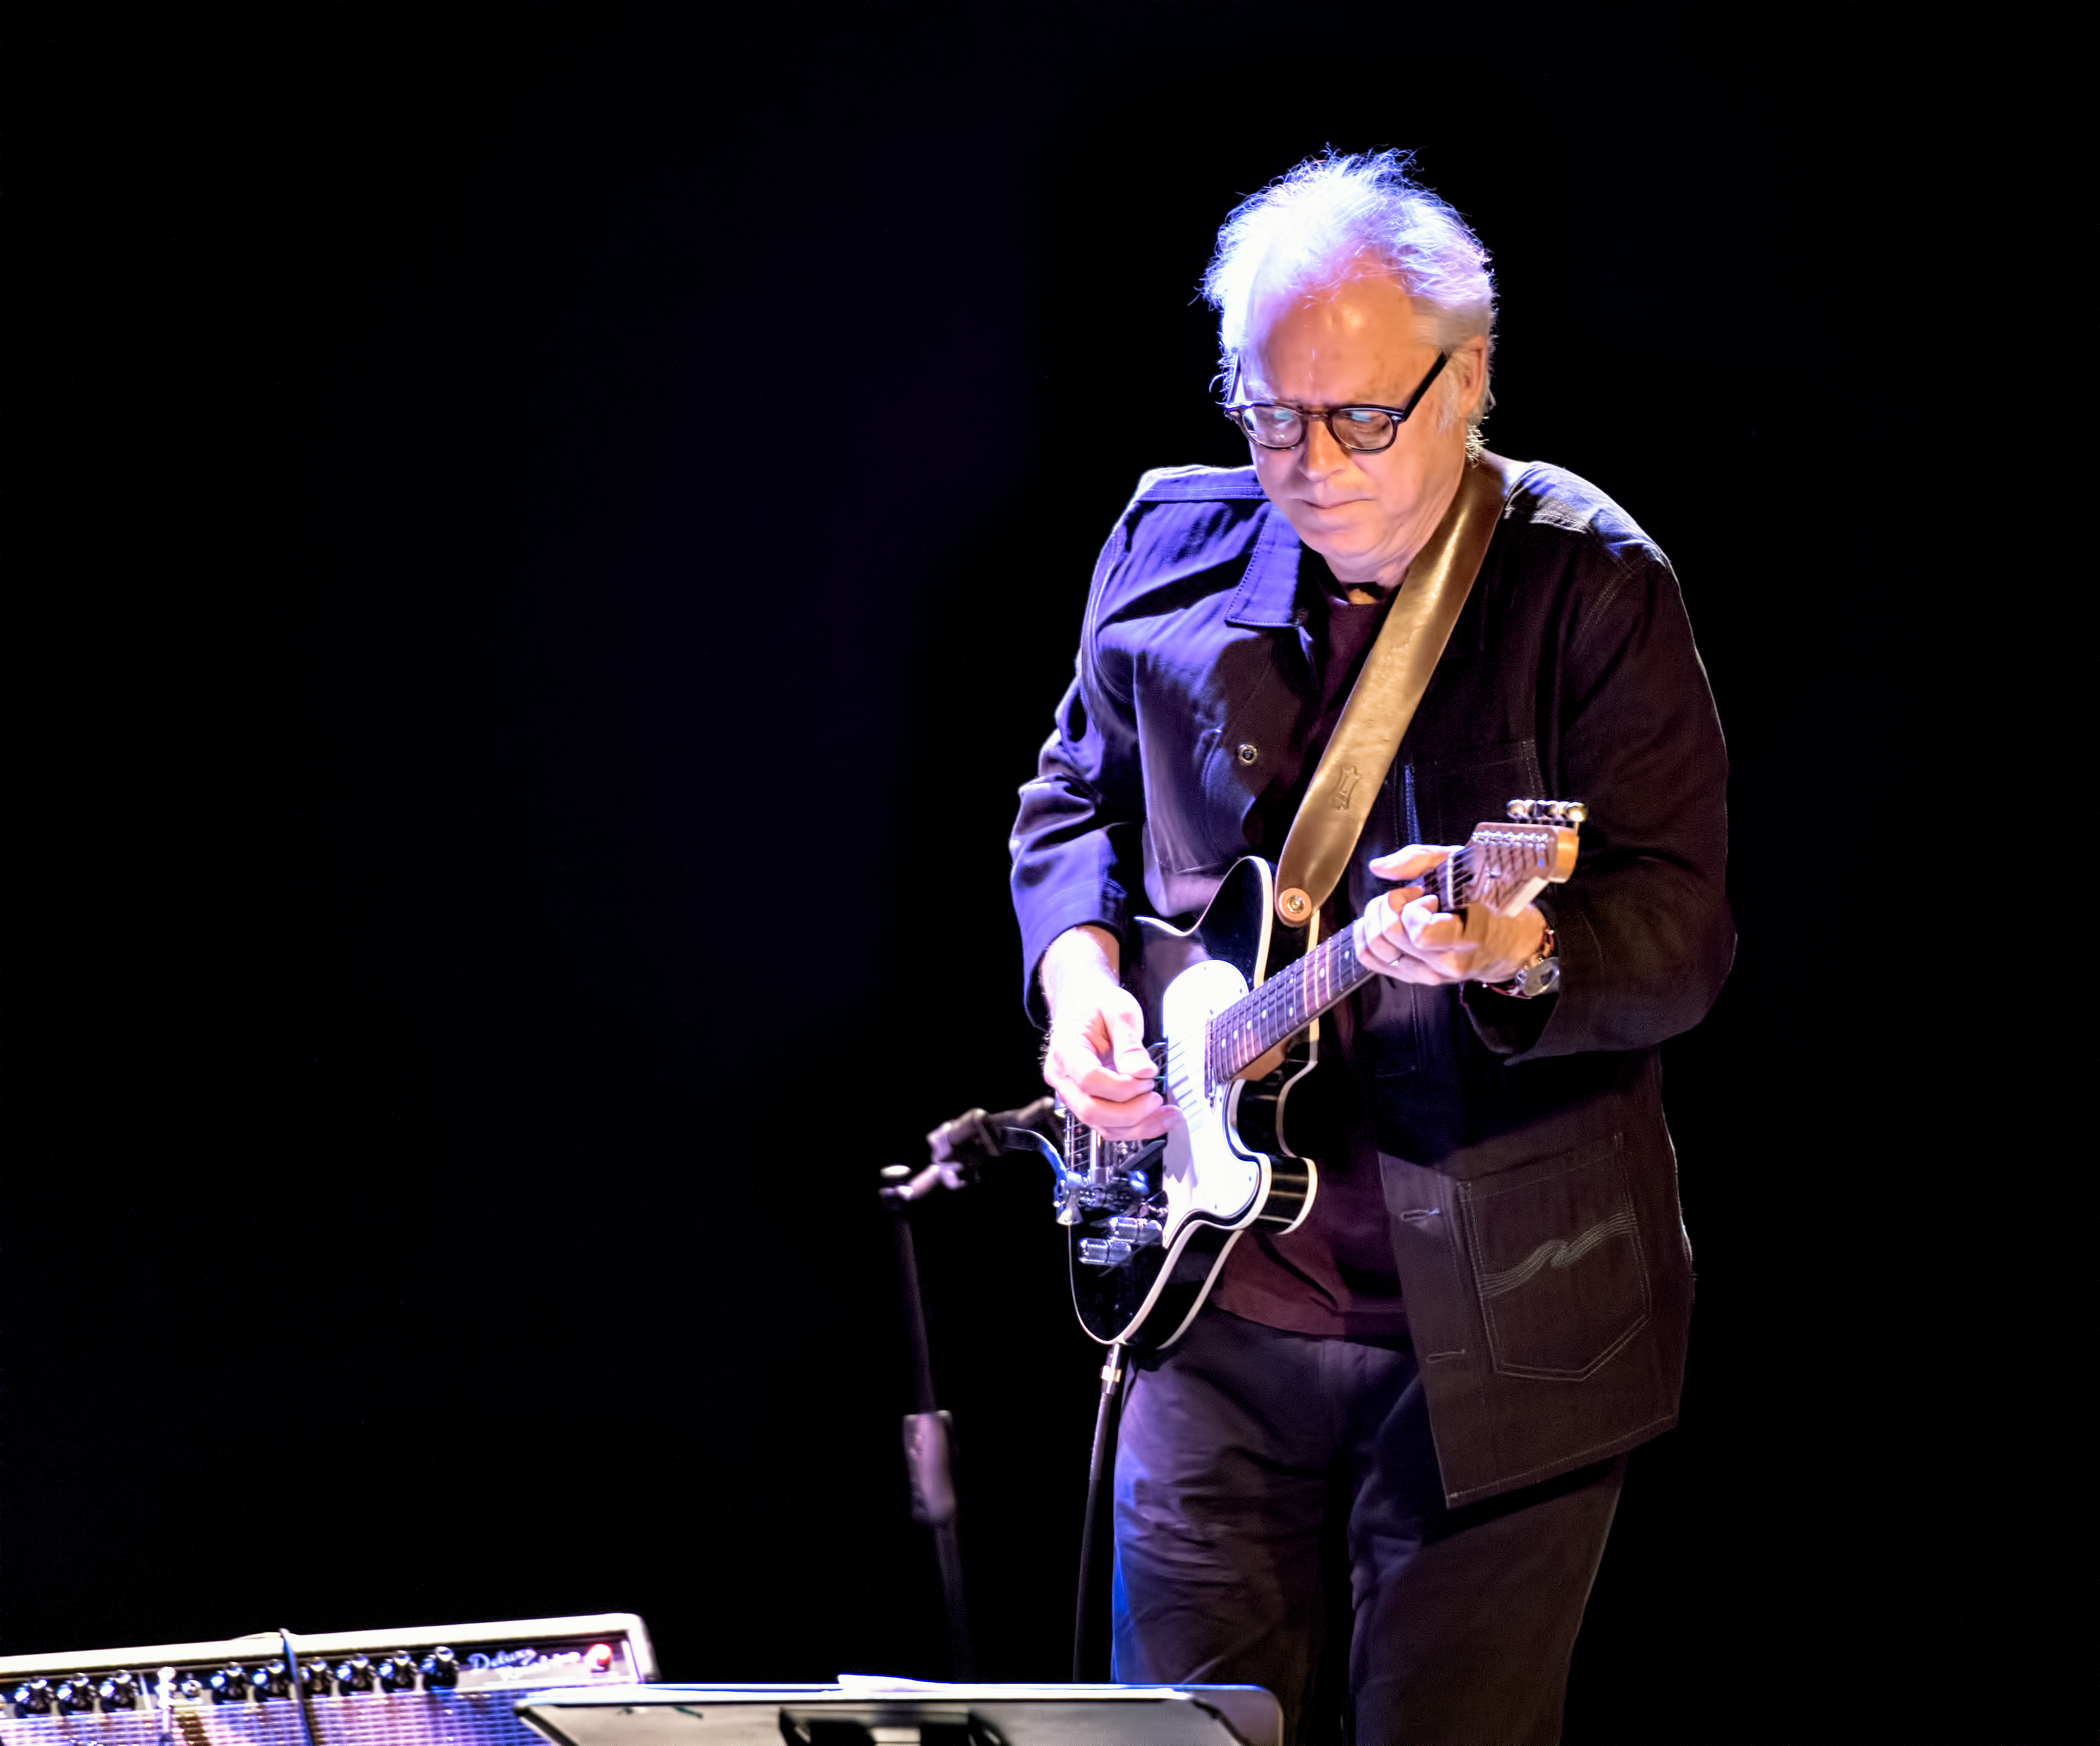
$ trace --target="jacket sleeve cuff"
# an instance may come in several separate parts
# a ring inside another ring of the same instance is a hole
[[[1031,912],[1023,927],[1024,1002],[1029,1018],[1039,1029],[1047,1028],[1050,1015],[1043,998],[1038,972],[1043,954],[1056,938],[1075,926],[1097,925],[1123,938],[1128,915],[1127,896],[1112,883],[1100,890],[1088,893],[1072,893],[1057,904]]]
[[[1553,1034],[1565,1038],[1571,1021],[1579,1023],[1586,996],[1594,1003],[1601,952],[1587,918],[1544,898],[1539,904],[1553,930],[1560,979],[1555,992],[1527,1000],[1514,999],[1480,983],[1467,983],[1461,991],[1461,1004],[1481,1043],[1508,1065],[1516,1065],[1543,1053],[1563,1051],[1542,1047]]]
[[[1502,1031],[1511,1047],[1502,1047],[1476,1017],[1483,1040],[1511,1065],[1571,1052],[1569,1038],[1582,1036],[1601,999],[1603,951],[1594,928],[1579,907],[1563,902],[1549,906],[1543,898],[1540,904],[1555,933],[1555,957],[1561,968],[1555,993],[1530,1002],[1513,1001],[1480,988],[1483,1003],[1492,1003],[1491,1011],[1515,1008],[1542,1009],[1524,1025]]]

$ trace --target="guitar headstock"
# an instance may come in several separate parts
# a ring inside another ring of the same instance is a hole
[[[1514,799],[1507,804],[1507,820],[1478,824],[1467,843],[1468,902],[1479,902],[1502,915],[1515,916],[1548,884],[1564,883],[1573,875],[1577,855],[1579,830],[1588,813],[1581,801]]]

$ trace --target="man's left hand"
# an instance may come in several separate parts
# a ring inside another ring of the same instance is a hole
[[[1515,917],[1505,917],[1481,905],[1469,905],[1461,915],[1440,913],[1437,899],[1412,883],[1456,851],[1449,847],[1413,845],[1370,862],[1370,871],[1382,879],[1399,882],[1399,888],[1380,893],[1365,910],[1357,952],[1359,961],[1378,973],[1405,981],[1427,985],[1507,980],[1534,956],[1545,936],[1546,919],[1535,906],[1528,906]]]

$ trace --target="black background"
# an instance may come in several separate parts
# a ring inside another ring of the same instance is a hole
[[[1984,1026],[1996,996],[1907,972],[1924,918],[1903,794],[1940,795],[1934,828],[1969,828],[1973,739],[1943,707],[1948,677],[1997,659],[1983,624],[1934,607],[1952,574],[1923,434],[1966,306],[1948,217],[1982,196],[1926,29],[1835,38],[1825,14],[1480,15],[1024,1],[973,8],[17,4],[6,9],[7,528],[4,1651],[630,1608],[646,1616],[673,1678],[946,1671],[929,1548],[907,1518],[896,1428],[906,1378],[874,1173],[955,1109],[1032,1094],[1002,836],[1065,676],[1092,553],[1142,467],[1236,456],[1206,396],[1213,328],[1192,289],[1234,201],[1321,146],[1404,145],[1496,250],[1505,311],[1492,446],[1571,465],[1623,501],[1677,562],[1732,743],[1740,959],[1717,1011],[1665,1068],[1701,1289],[1683,1429],[1640,1453],[1576,1661],[1572,1741],[2026,1741],[2072,1737],[2068,1548],[2034,1225],[1991,1187],[2012,1066]],[[921,1232],[941,1384],[964,1440],[967,1550],[986,1673],[1061,1675],[1095,1358],[1071,1325],[1042,1183],[1020,1174],[927,1210]]]

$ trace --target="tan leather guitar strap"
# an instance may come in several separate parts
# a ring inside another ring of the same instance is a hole
[[[1414,558],[1368,655],[1290,827],[1277,867],[1276,903],[1279,916],[1288,926],[1302,926],[1324,905],[1346,871],[1372,805],[1458,619],[1520,470],[1516,465],[1486,454],[1465,470],[1453,502],[1423,549]]]

